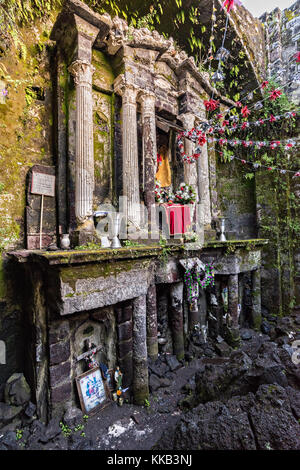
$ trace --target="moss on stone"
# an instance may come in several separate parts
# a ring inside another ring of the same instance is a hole
[[[4,273],[3,261],[1,257],[0,258],[0,300],[5,298],[6,292],[5,274]]]
[[[93,264],[80,266],[76,266],[61,268],[60,273],[61,280],[65,283],[69,284],[71,288],[75,291],[76,286],[76,282],[78,279],[101,278],[99,277],[106,278],[110,276],[116,276],[122,272],[127,272],[132,270],[137,267],[144,269],[148,268],[149,261],[147,260],[141,261],[123,260],[121,261],[107,261],[100,264]],[[82,291],[80,294],[83,295]]]

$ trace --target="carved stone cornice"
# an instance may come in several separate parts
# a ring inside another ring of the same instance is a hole
[[[68,69],[72,76],[73,76],[75,84],[78,85],[87,85],[92,86],[92,77],[95,70],[95,68],[89,63],[85,61],[80,60],[76,60],[70,65]]]

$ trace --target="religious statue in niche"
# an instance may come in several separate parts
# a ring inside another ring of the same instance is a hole
[[[99,366],[99,364],[95,356],[98,351],[98,349],[94,343],[92,343],[89,339],[85,341],[85,346],[86,352],[90,353],[84,358],[87,364],[89,370]]]
[[[158,143],[157,166],[157,170],[155,178],[159,183],[161,188],[165,188],[170,187],[172,183],[171,178],[170,158],[169,139],[167,134],[158,134]]]

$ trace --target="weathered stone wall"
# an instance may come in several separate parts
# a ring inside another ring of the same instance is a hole
[[[265,27],[265,35],[267,55],[267,69],[269,77],[276,77],[277,81],[283,84],[293,81],[293,83],[289,83],[285,88],[286,93],[295,103],[299,104],[300,100],[300,89],[299,85],[300,75],[300,65],[295,62],[295,54],[300,50],[300,1],[298,0],[288,8],[282,11],[278,7],[270,13],[266,13],[260,18]],[[298,76],[298,80],[294,79]]]
[[[255,186],[253,180],[249,180],[245,179],[245,173],[240,162],[222,163],[221,158],[217,152],[216,175],[218,200],[217,205],[221,215],[226,218],[225,225],[225,231],[227,239],[252,239],[257,237],[256,218],[255,193]]]

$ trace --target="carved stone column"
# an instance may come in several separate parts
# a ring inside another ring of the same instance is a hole
[[[76,87],[76,149],[75,172],[75,213],[78,226],[88,231],[93,231],[93,222],[91,218],[93,211],[94,170],[93,128],[93,111],[92,88],[92,76],[95,68],[88,62],[81,60],[76,60],[70,65],[69,70],[73,77]]]
[[[150,229],[151,213],[155,214],[155,196],[154,192],[157,157],[156,120],[155,122],[155,94],[148,92],[143,92],[140,97],[142,114],[143,130],[143,144],[144,174],[144,188],[145,202],[148,212],[149,229]],[[156,225],[153,220],[152,230],[156,232],[157,230]]]
[[[157,330],[157,306],[156,285],[154,284],[149,286],[146,299],[147,303],[147,318],[146,322],[147,326],[147,344],[148,356],[153,360],[157,359],[158,353]]]
[[[143,405],[145,401],[149,396],[148,374],[147,353],[146,317],[146,296],[143,295],[133,300],[133,393],[134,403],[138,405]]]
[[[260,268],[256,270],[252,271],[252,319],[253,325],[256,330],[260,330],[261,323],[262,319],[261,312],[261,275]]]
[[[134,85],[125,83],[123,77],[118,77],[115,82],[114,91],[122,96],[122,136],[123,158],[123,196],[126,196],[127,200],[127,213],[128,221],[137,226],[140,224],[140,217],[139,206],[140,202],[139,187],[138,154],[137,129],[137,90]]]
[[[184,359],[184,344],[183,321],[183,282],[171,284],[170,292],[171,300],[171,324],[173,341],[173,345],[174,353],[179,360]]]

